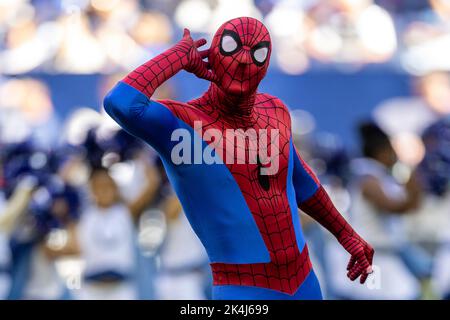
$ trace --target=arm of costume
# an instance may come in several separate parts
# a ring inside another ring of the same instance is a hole
[[[351,254],[351,258],[347,268],[349,279],[354,280],[360,275],[362,275],[360,280],[362,284],[366,279],[371,267],[374,252],[371,246],[366,243],[353,229],[336,208],[332,202],[329,196],[312,170],[303,160],[295,149],[294,156],[294,167],[293,180],[296,197],[300,209],[314,219],[335,236],[341,245]]]
[[[122,126],[128,132],[144,140],[152,146],[163,155],[169,153],[170,145],[168,142],[174,129],[178,128],[178,120],[164,105],[151,99],[156,89],[167,80],[183,69],[190,71],[196,67],[190,59],[190,55],[192,50],[192,46],[185,38],[166,51],[145,63],[130,73],[112,89],[105,98],[104,103],[106,112]]]

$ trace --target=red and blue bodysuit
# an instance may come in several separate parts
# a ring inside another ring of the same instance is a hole
[[[264,25],[256,19],[243,17],[225,22],[217,31],[208,50],[197,49],[207,42],[203,39],[194,41],[186,29],[182,39],[173,47],[134,70],[115,86],[104,100],[106,112],[130,133],[144,140],[158,152],[192,227],[205,247],[210,259],[213,276],[213,298],[218,299],[321,299],[321,292],[310,261],[298,214],[299,207],[330,231],[351,255],[347,275],[352,280],[359,278],[363,284],[371,270],[373,250],[351,227],[336,209],[317,178],[295,149],[292,139],[289,111],[280,99],[256,90],[267,71],[271,50],[270,36]],[[214,154],[218,144],[227,142],[209,140],[195,129],[194,121],[201,121],[203,130],[213,129],[224,134],[228,130],[276,130],[278,137],[275,156],[278,163],[278,170],[268,175],[261,175],[262,161],[241,161],[242,152],[255,147],[250,138],[244,146],[234,145],[232,150],[225,150],[236,160],[210,163],[174,163],[171,152],[177,143],[172,134],[178,129],[187,130],[192,136],[192,149],[201,144],[201,152]],[[199,98],[186,103],[170,100],[151,100],[154,90],[182,69],[211,82],[209,89]]]

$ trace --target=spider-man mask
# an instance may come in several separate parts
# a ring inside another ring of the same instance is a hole
[[[219,28],[214,36],[210,49],[208,58],[212,71],[218,78],[216,85],[227,94],[235,96],[247,96],[256,92],[258,85],[265,75],[268,67],[271,50],[271,42],[269,33],[266,27],[259,21],[253,18],[245,17],[229,20]]]

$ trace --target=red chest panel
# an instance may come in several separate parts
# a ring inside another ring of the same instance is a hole
[[[258,148],[263,145],[252,136],[248,136],[247,142],[244,147],[235,143],[234,150],[228,150],[225,146],[225,152],[229,154],[234,151],[232,164],[224,159],[225,164],[237,182],[262,236],[271,258],[271,262],[267,263],[247,264],[231,264],[211,263],[215,285],[244,285],[268,288],[291,294],[295,293],[311,269],[307,248],[298,248],[292,219],[292,215],[287,196],[287,177],[290,147],[290,119],[288,111],[270,96],[259,94],[256,99],[251,129],[255,129],[258,137],[259,129],[266,129],[268,133],[268,138],[267,148],[275,153],[268,152],[272,159],[278,163],[277,173],[263,177],[258,173],[262,166],[255,163],[249,163],[248,157],[257,155]],[[240,123],[231,119],[225,119],[215,110],[200,100],[196,100],[189,104],[183,104],[171,101],[160,101],[166,106],[179,118],[194,128],[194,121],[202,121],[202,130],[216,129],[222,132],[225,141],[229,137],[226,133],[227,129],[238,129]],[[243,156],[247,157],[246,163],[240,163]],[[245,131],[250,128],[241,128]]]

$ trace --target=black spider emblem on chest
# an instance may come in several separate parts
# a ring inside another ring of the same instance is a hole
[[[270,182],[269,177],[267,174],[263,174],[262,171],[262,170],[265,166],[261,161],[259,156],[257,156],[257,169],[256,167],[257,173],[258,181],[261,187],[266,191],[268,191],[270,188]]]

